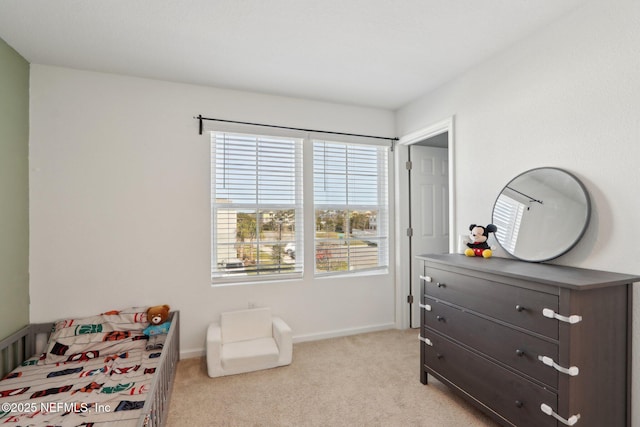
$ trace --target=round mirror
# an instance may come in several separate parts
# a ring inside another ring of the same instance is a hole
[[[499,195],[494,205],[492,217],[492,222],[498,229],[495,236],[502,248],[516,258],[526,261],[538,262],[550,260],[565,253],[575,246],[585,232],[591,213],[589,197],[585,187],[575,176],[561,169],[547,167],[530,170],[516,177],[507,184]]]

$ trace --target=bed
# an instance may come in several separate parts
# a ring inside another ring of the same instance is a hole
[[[73,426],[156,427],[165,425],[179,353],[179,311],[170,312],[170,327],[165,339],[154,348],[148,348],[148,341],[142,331],[148,325],[145,307],[133,307],[128,309],[112,311],[89,317],[63,319],[53,323],[29,325],[0,342],[0,422],[15,426]]]

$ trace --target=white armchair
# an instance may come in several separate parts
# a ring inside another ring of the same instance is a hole
[[[257,308],[251,309],[221,313],[220,322],[210,324],[207,331],[206,346],[206,353],[208,376],[213,377],[224,376],[287,365],[292,362],[292,330],[280,317],[272,317],[270,308]]]

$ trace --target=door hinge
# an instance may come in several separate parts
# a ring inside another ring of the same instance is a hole
[[[413,295],[408,295],[407,297],[407,301],[409,304],[413,304],[414,300],[414,299]]]
[[[406,169],[408,170],[411,170],[412,168],[412,161],[407,161],[405,167],[406,165]]]
[[[413,235],[413,230],[410,226],[407,230],[407,235],[408,237],[412,237]]]

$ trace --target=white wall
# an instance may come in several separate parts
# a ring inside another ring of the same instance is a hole
[[[589,3],[549,27],[400,110],[397,115],[398,136],[402,136],[451,116],[455,116],[456,200],[456,233],[465,234],[470,223],[490,223],[492,206],[501,188],[511,179],[527,169],[544,166],[554,166],[569,170],[584,182],[592,199],[593,211],[590,226],[584,239],[568,254],[556,260],[559,264],[640,274],[637,239],[633,235],[638,223],[640,204],[638,188],[640,179],[640,2],[629,0],[609,2],[598,0]],[[634,372],[640,372],[640,305],[634,304]],[[640,382],[635,380],[633,386],[634,425],[640,425]],[[634,301],[640,301],[640,286],[636,283]]]
[[[308,267],[305,279],[275,284],[210,287],[210,262],[209,139],[197,133],[196,115],[316,129],[389,136],[394,135],[394,113],[387,111],[308,101],[82,71],[31,64],[30,183],[30,313],[32,322],[48,321],[71,315],[85,315],[131,305],[169,304],[182,312],[182,356],[196,355],[203,350],[206,326],[224,310],[248,307],[248,303],[270,307],[291,325],[297,341],[395,326],[393,268],[389,274],[346,279],[314,280]]]

